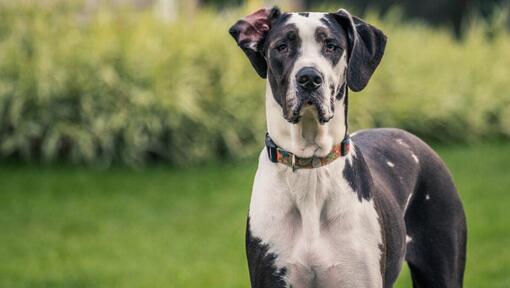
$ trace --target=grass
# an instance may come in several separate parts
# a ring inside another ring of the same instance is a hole
[[[245,219],[252,180],[256,167],[255,161],[248,163],[215,165],[186,169],[152,168],[140,171],[118,168],[99,170],[80,168],[0,165],[0,287],[186,287],[249,287],[243,244]],[[466,287],[510,287],[510,231],[508,227],[510,195],[509,190],[510,145],[486,144],[472,147],[439,147],[438,150],[450,167],[460,190],[468,216],[469,230],[469,249]],[[409,278],[405,271],[396,287],[410,287]]]

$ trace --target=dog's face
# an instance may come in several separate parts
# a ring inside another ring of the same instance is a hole
[[[381,31],[357,18],[352,18],[346,10],[340,10],[335,13],[282,13],[276,8],[259,10],[238,21],[229,31],[243,50],[260,76],[268,79],[273,96],[282,109],[282,116],[291,123],[298,123],[304,109],[315,109],[318,122],[323,125],[334,116],[334,102],[343,98],[345,90],[349,86],[351,90],[358,91],[364,88],[379,62],[383,54],[386,38]]]
[[[283,116],[290,122],[294,123],[298,122],[303,108],[309,106],[315,107],[319,122],[324,123],[330,120],[333,116],[334,101],[344,82],[347,63],[346,55],[348,47],[347,33],[329,16],[321,13],[305,13],[301,14],[287,14],[278,20],[268,34],[263,50],[268,66],[267,76],[275,99],[283,109]]]

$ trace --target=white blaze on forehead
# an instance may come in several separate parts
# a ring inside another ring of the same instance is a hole
[[[316,29],[319,27],[327,28],[321,20],[324,16],[324,13],[309,13],[308,16],[304,16],[293,13],[287,23],[296,25],[299,37],[301,41],[300,54],[299,58],[296,63],[297,69],[306,66],[323,67],[325,63],[326,59],[321,56],[321,44],[316,41]]]

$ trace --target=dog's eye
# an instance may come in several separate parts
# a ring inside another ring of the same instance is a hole
[[[276,49],[279,53],[283,53],[287,52],[288,48],[287,44],[281,44],[277,46]]]
[[[338,46],[332,43],[327,43],[325,47],[325,49],[327,52],[331,52],[335,51],[338,47]]]

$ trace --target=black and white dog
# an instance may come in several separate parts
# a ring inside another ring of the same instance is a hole
[[[229,31],[244,52],[259,75],[267,79],[266,100],[268,134],[265,148],[259,158],[259,165],[254,183],[249,213],[246,244],[251,284],[253,288],[291,287],[296,288],[391,287],[398,276],[404,259],[409,263],[414,287],[462,287],[466,247],[466,223],[462,204],[448,170],[439,157],[420,139],[404,131],[395,129],[375,129],[360,131],[350,136],[347,132],[347,92],[363,90],[379,63],[385,50],[386,37],[380,30],[343,10],[332,13],[282,13],[276,8],[259,10],[236,22]]]

